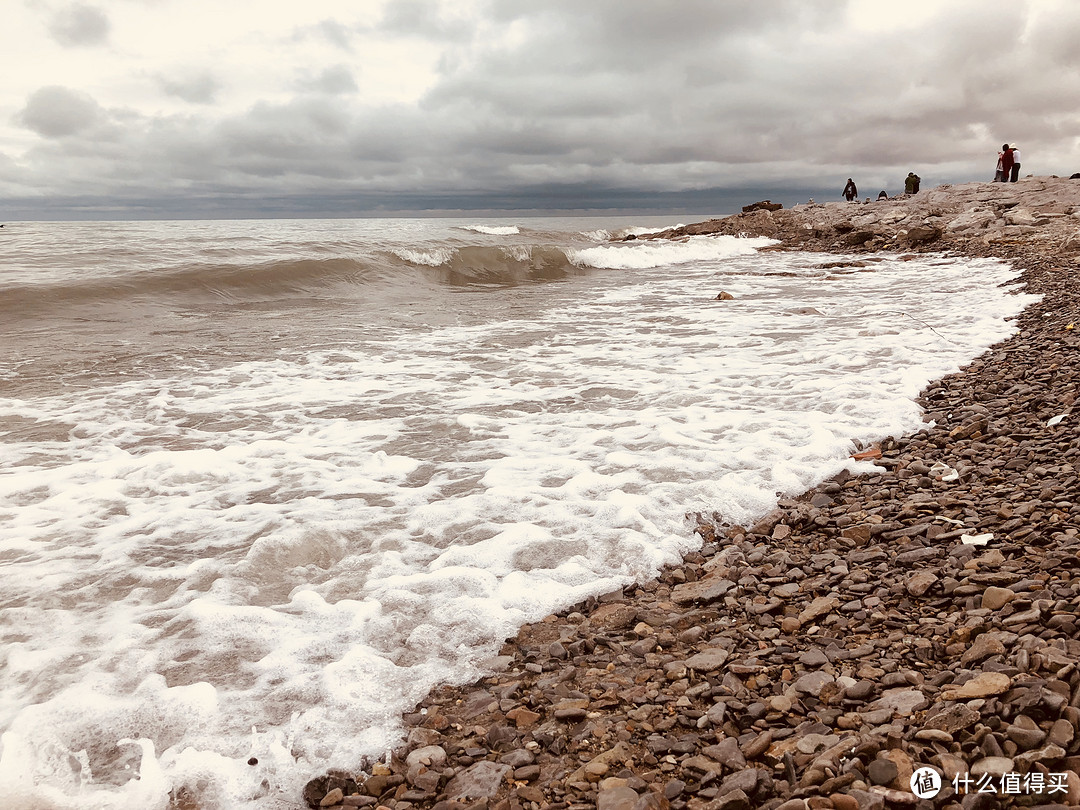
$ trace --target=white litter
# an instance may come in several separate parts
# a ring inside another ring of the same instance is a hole
[[[938,461],[933,464],[929,472],[943,482],[949,482],[959,480],[959,473],[953,468],[942,462]]]
[[[972,535],[965,534],[961,535],[961,543],[971,545],[984,545],[994,538],[992,533],[982,533],[984,534]]]
[[[1067,414],[1061,414],[1052,418],[1046,422],[1047,426],[1054,426],[1058,424],[1064,420]]]

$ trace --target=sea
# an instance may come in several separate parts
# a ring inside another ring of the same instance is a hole
[[[927,383],[957,370],[1016,330],[1014,319],[1034,297],[1019,291],[1016,270],[998,260],[882,254],[837,267],[838,256],[770,250],[770,240],[732,236],[626,240],[696,218],[627,216],[124,222],[11,222],[0,233],[0,807],[164,809],[181,793],[205,809],[300,807],[303,783],[331,768],[365,769],[403,740],[402,717],[436,685],[480,679],[520,625],[649,577],[701,545],[695,513],[745,525],[831,475],[875,469],[850,457],[859,447],[924,425],[915,397]]]

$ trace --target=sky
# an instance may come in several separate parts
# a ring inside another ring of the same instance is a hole
[[[1023,176],[1080,172],[1080,4],[1072,0],[905,0],[292,0],[4,0],[0,44],[0,219],[342,216],[469,211],[708,211],[768,198],[790,204],[810,198],[837,199],[850,176],[865,196],[900,192],[909,170],[921,175],[923,186],[991,179],[1002,142],[1019,144]]]

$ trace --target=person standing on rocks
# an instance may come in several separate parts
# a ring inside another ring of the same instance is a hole
[[[1011,171],[1010,180],[1015,183],[1018,179],[1021,166],[1020,161],[1020,150],[1014,145],[1010,151],[1011,151],[1013,161]]]
[[[999,154],[998,166],[995,178],[995,182],[1008,182],[1011,172],[1013,164],[1013,160],[1012,151],[1007,143],[1002,145],[1002,150]]]
[[[848,178],[847,183],[842,193],[842,194],[849,203],[858,197],[858,190],[852,178]]]
[[[905,180],[905,193],[910,194],[918,193],[921,178],[913,172],[910,172]]]

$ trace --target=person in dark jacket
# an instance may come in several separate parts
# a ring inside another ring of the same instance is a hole
[[[858,197],[858,191],[853,179],[848,178],[847,183],[842,193],[842,194],[849,203]]]

